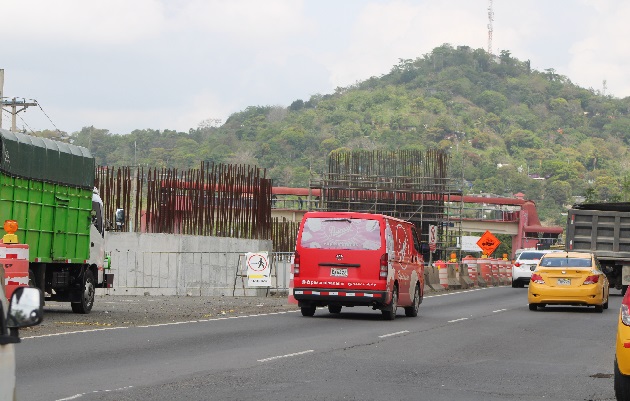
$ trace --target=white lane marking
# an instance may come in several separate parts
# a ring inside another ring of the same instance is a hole
[[[461,319],[457,319],[448,321],[448,323],[458,322],[461,321],[468,320],[468,318],[459,318]]]
[[[402,334],[409,333],[408,329],[403,331],[401,331],[393,333],[382,335],[377,337],[381,338],[384,338],[392,336],[394,336]]]
[[[126,329],[130,327],[124,327],[122,326],[120,327],[103,328],[97,329],[85,330],[69,332],[65,332],[48,334],[40,335],[25,337],[21,337],[21,340],[30,339],[49,337],[59,336],[63,335],[81,333],[86,333],[102,331],[111,330]]]
[[[120,391],[127,390],[133,388],[133,386],[125,386],[127,387],[123,387],[112,390],[96,390],[86,393],[81,393],[68,397],[55,400],[57,401],[68,401],[77,399],[82,397],[85,395],[97,393],[103,393],[115,391]]]
[[[454,292],[450,292],[426,296],[423,298],[431,298],[445,296],[460,294],[478,291],[487,290],[488,290],[495,287],[488,287],[486,288],[481,288],[471,289],[460,291]]]
[[[504,312],[502,311],[507,311],[507,309],[501,309],[492,311],[493,313]]]
[[[285,358],[302,355],[314,352],[314,350],[307,350],[305,351],[277,356],[272,357],[258,360],[258,362],[265,362],[283,358]]]
[[[263,313],[258,315],[237,316],[227,317],[219,317],[212,319],[203,319],[191,321],[172,322],[149,325],[133,326],[126,326],[102,328],[67,332],[54,333],[41,335],[37,335],[25,337],[21,337],[22,340],[58,336],[81,333],[88,333],[109,330],[126,329],[134,327],[139,328],[148,328],[183,324],[207,322],[217,321],[249,317],[266,316],[270,314]],[[290,311],[284,311],[278,312],[278,314],[295,313],[301,310],[292,310]]]

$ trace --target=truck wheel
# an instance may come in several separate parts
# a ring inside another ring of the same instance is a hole
[[[419,286],[420,285],[416,284],[413,301],[413,305],[409,307],[405,307],[405,315],[408,317],[417,317],[419,309],[420,303],[420,291]]]
[[[396,316],[397,309],[398,291],[397,287],[394,287],[394,289],[392,293],[392,300],[390,304],[386,308],[382,310],[382,315],[385,320],[394,320]]]
[[[306,316],[310,317],[314,316],[316,310],[316,306],[302,306],[301,308],[301,312],[302,316]]]
[[[29,277],[28,286],[31,287],[37,287],[36,283],[36,279],[35,274],[33,271],[34,270],[29,269]]]
[[[72,311],[76,313],[86,314],[90,313],[94,303],[95,295],[95,290],[94,279],[91,270],[86,270],[83,276],[83,288],[80,295],[81,302],[71,303]]]
[[[342,306],[338,305],[329,305],[328,307],[329,313],[334,314],[338,314],[341,312],[342,308]]]

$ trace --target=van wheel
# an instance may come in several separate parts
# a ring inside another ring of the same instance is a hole
[[[384,309],[382,311],[383,318],[386,320],[394,320],[396,316],[397,308],[398,292],[398,288],[394,286],[394,289],[392,293],[392,300],[390,304]]]
[[[405,315],[408,317],[417,317],[419,309],[420,303],[420,291],[419,286],[420,285],[416,284],[413,301],[413,305],[409,307],[405,307]]]
[[[328,307],[329,313],[334,314],[338,314],[341,312],[342,308],[342,306],[338,305],[329,305]]]
[[[310,317],[314,316],[316,309],[316,307],[314,306],[302,306],[301,308],[301,312],[302,316],[306,316]]]

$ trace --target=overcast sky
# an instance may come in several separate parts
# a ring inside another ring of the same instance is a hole
[[[5,69],[4,96],[37,100],[44,111],[34,106],[19,114],[18,127],[29,130],[58,129],[71,133],[90,125],[124,135],[135,129],[173,129],[186,132],[208,119],[226,120],[229,115],[250,106],[289,105],[296,99],[308,100],[311,95],[332,93],[334,89],[387,73],[401,59],[416,59],[445,43],[488,49],[488,0],[18,0],[0,0],[0,69]],[[494,0],[493,51],[509,50],[518,60],[531,60],[532,67],[540,71],[551,68],[583,87],[601,90],[606,79],[607,93],[620,98],[630,96],[630,0]],[[3,111],[3,128],[10,127],[10,115]]]

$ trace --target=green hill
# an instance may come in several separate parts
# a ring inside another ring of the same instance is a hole
[[[316,177],[326,170],[327,155],[338,149],[449,149],[452,154],[451,173],[468,193],[490,193],[505,197],[520,192],[537,202],[540,215],[549,224],[565,224],[561,214],[576,196],[599,201],[629,200],[630,192],[628,146],[630,142],[630,98],[620,99],[579,87],[552,69],[538,71],[531,69],[529,61],[520,61],[506,51],[495,57],[480,49],[445,44],[414,60],[402,60],[384,75],[367,79],[329,94],[314,94],[307,100],[296,100],[289,106],[252,106],[234,114],[220,127],[201,127],[185,133],[170,131],[136,130],[125,136],[112,135],[107,130],[88,127],[71,135],[73,143],[89,147],[102,165],[143,165],[185,169],[199,166],[200,161],[248,164],[266,168],[275,185],[306,187],[310,177]]]

